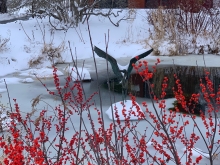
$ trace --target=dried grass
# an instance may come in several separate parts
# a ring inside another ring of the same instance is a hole
[[[153,54],[156,56],[158,56],[162,53],[156,48],[154,48]]]
[[[165,36],[165,24],[164,20],[163,7],[160,7],[156,10],[152,10],[152,11],[149,18],[151,19],[149,19],[151,23],[154,27],[155,36],[154,39],[156,40],[160,40],[164,38]]]
[[[61,54],[65,49],[65,45],[63,41],[60,45],[56,46],[55,47],[52,43],[48,44],[44,44],[41,50],[41,55],[40,53],[37,57],[33,58],[28,62],[29,66],[29,67],[33,67],[37,66],[41,64],[45,61],[49,60],[50,61],[52,66],[53,66],[57,63],[61,63],[63,62]]]
[[[29,67],[33,67],[43,63],[43,61],[44,57],[41,55],[40,55],[37,57],[32,59],[28,62],[29,66]]]
[[[40,98],[41,94],[39,95],[35,98],[30,101],[32,101],[32,105],[31,103],[32,108],[36,107],[36,105],[40,102]]]
[[[0,35],[0,52],[5,51],[9,49],[7,45],[10,39],[11,38],[2,38]]]
[[[62,42],[61,44],[56,47],[55,46],[54,47],[52,43],[48,44],[44,44],[44,45],[41,51],[43,53],[41,54],[46,54],[51,62],[52,61],[53,61],[54,58],[62,58],[61,56],[61,52],[64,51],[64,43]]]
[[[38,126],[41,120],[42,120],[42,116],[40,116],[36,118],[34,122],[34,125],[37,126]]]
[[[147,13],[148,16],[147,19],[148,22],[153,25],[154,29],[153,31],[150,31],[150,35],[149,39],[154,42],[149,45],[156,50],[154,55],[158,55],[158,48],[164,40],[176,45],[176,51],[171,50],[169,55],[183,55],[193,53],[204,54],[200,46],[206,47],[209,39],[212,44],[212,51],[208,51],[212,54],[219,54],[220,40],[219,24],[220,14],[219,9],[206,10],[206,9],[198,11],[198,13],[191,13],[183,10],[179,8],[175,9],[167,9],[163,7],[159,7],[158,9],[152,10],[148,10]],[[200,43],[200,38],[204,38],[206,43]]]
[[[175,27],[176,23],[175,16],[176,15],[169,13],[169,15],[163,6],[160,6],[158,9],[152,10],[147,11],[148,17],[148,22],[153,25],[154,29],[153,31],[149,30],[150,35],[149,39],[153,41],[154,42],[150,45],[154,50],[154,55],[160,55],[159,47],[163,41],[169,40],[171,43],[176,45],[176,49],[174,50],[170,49],[170,54],[171,56],[178,55],[181,53],[177,50],[180,50],[179,46],[178,35],[175,30],[176,26]]]

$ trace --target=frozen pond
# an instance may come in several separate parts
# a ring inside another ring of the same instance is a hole
[[[54,108],[61,103],[60,99],[54,96],[49,95],[47,91],[44,87],[39,81],[34,78],[34,82],[30,83],[21,83],[20,80],[24,79],[24,76],[20,76],[19,74],[13,74],[5,77],[8,84],[8,88],[12,104],[14,98],[16,99],[24,118],[26,113],[30,113],[32,110],[31,106],[33,99],[40,95],[41,100],[36,107],[39,111],[43,109],[49,110],[48,115],[54,114],[50,106]],[[94,120],[95,127],[99,126],[97,118],[97,112],[93,110],[95,106],[99,109],[107,110],[111,104],[122,100],[121,94],[112,92],[103,87],[104,78],[103,73],[100,73],[100,81],[95,81],[95,73],[91,73],[93,81],[89,82],[83,82],[83,87],[85,91],[86,97],[89,98],[94,92],[98,92],[97,87],[99,86],[101,91],[102,107],[100,107],[100,99],[98,95],[95,95],[90,102],[95,104],[90,107],[91,111],[91,115]],[[52,78],[47,78],[42,80],[48,89],[52,91],[56,91],[53,80]],[[145,130],[148,125],[146,121],[140,121],[137,126],[136,130],[141,133]],[[8,106],[8,99],[7,92],[2,91],[0,99],[1,103]],[[73,115],[71,119],[76,129],[79,128],[80,119],[78,115]],[[147,130],[147,135],[146,140],[150,140],[152,137],[159,140],[156,136],[152,134],[154,131],[150,126]],[[149,104],[148,109],[153,109],[151,101],[149,99],[141,98],[137,98],[137,102],[141,105],[142,102],[145,101]],[[195,147],[199,147],[201,149],[205,151],[206,147],[204,144],[202,138],[196,143]],[[104,115],[105,126],[109,126],[113,122],[111,121],[105,113]],[[178,153],[183,154],[182,148],[185,147],[179,142],[176,146]],[[201,125],[201,129],[205,135],[205,129],[200,118],[196,119],[198,125]],[[65,75],[59,76],[61,86],[65,86]],[[188,137],[192,132],[193,127],[187,127],[186,133]],[[204,165],[209,164],[208,159],[204,158],[200,164]],[[172,105],[173,99],[167,99],[167,108]],[[157,154],[153,148],[154,147],[149,146],[148,148],[150,153]],[[50,133],[50,137],[53,137],[57,134],[53,128]],[[72,137],[71,130],[64,136],[68,139]],[[91,128],[89,120],[85,120],[85,124],[86,124],[88,128]],[[87,111],[83,111],[83,118],[87,119]],[[219,165],[219,159],[215,159],[215,165]],[[39,116],[39,112],[35,112],[35,117]],[[3,88],[4,84],[3,81],[0,85],[1,88]],[[151,123],[153,121],[147,115],[147,117]],[[67,123],[67,127],[68,125],[71,129],[71,123]],[[170,160],[167,164],[169,165],[173,164]],[[58,68],[64,67],[61,64]],[[131,123],[136,123],[136,121],[131,121]],[[184,163],[184,158],[182,158],[182,162]],[[127,100],[129,97],[127,95]],[[131,139],[133,137],[128,137]],[[176,118],[178,119],[178,115]]]

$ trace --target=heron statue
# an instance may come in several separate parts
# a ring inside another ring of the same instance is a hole
[[[112,56],[108,54],[104,51],[95,46],[94,45],[94,50],[96,54],[100,57],[104,58],[105,59],[109,62],[110,62],[112,69],[118,80],[120,80],[120,82],[122,85],[122,92],[123,100],[125,99],[127,94],[128,82],[131,72],[133,68],[133,66],[132,65],[136,63],[139,60],[149,55],[153,50],[154,49],[151,49],[141,54],[136,56],[130,60],[130,61],[127,65],[123,66],[117,63],[116,59],[112,57]]]

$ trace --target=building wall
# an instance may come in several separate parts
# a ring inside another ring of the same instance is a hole
[[[127,0],[102,0],[101,3],[100,1],[98,6],[101,8],[127,8],[128,7],[128,3]]]
[[[147,8],[152,9],[157,8],[160,6],[165,6],[168,8],[176,8],[181,1],[187,4],[187,1],[197,1],[195,0],[102,0],[98,5],[99,8],[136,8]],[[214,6],[220,6],[220,0],[205,0],[205,2],[203,5],[204,7],[209,8],[213,7]],[[93,0],[89,0],[90,2],[95,1]]]
[[[166,6],[168,8],[175,8],[178,4],[178,0],[145,0],[146,2],[145,7],[148,8],[158,8],[160,6]]]
[[[128,0],[128,7],[131,8],[145,8],[146,5],[144,4],[146,4],[146,0]]]
[[[131,8],[158,8],[160,6],[166,6],[168,8],[176,8],[181,1],[184,3],[188,4],[187,0],[128,0],[128,7]],[[204,7],[209,8],[213,7],[213,1],[215,1],[215,4],[217,4],[220,0],[206,0],[205,1],[203,5]],[[188,0],[190,4],[191,3],[197,0]]]
[[[132,0],[128,0],[128,5],[129,7],[144,8],[158,8],[160,6],[165,6],[169,8],[173,8],[177,6],[179,0],[134,0],[136,1]]]

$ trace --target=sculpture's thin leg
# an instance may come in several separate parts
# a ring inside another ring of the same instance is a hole
[[[124,75],[122,81],[122,98],[123,102],[126,102],[127,90],[128,86],[127,73],[128,72],[124,71]]]
[[[123,84],[123,79],[122,82],[122,100],[124,104],[125,98],[125,92]]]
[[[123,102],[126,102],[127,90],[126,88],[122,88],[122,98]]]

